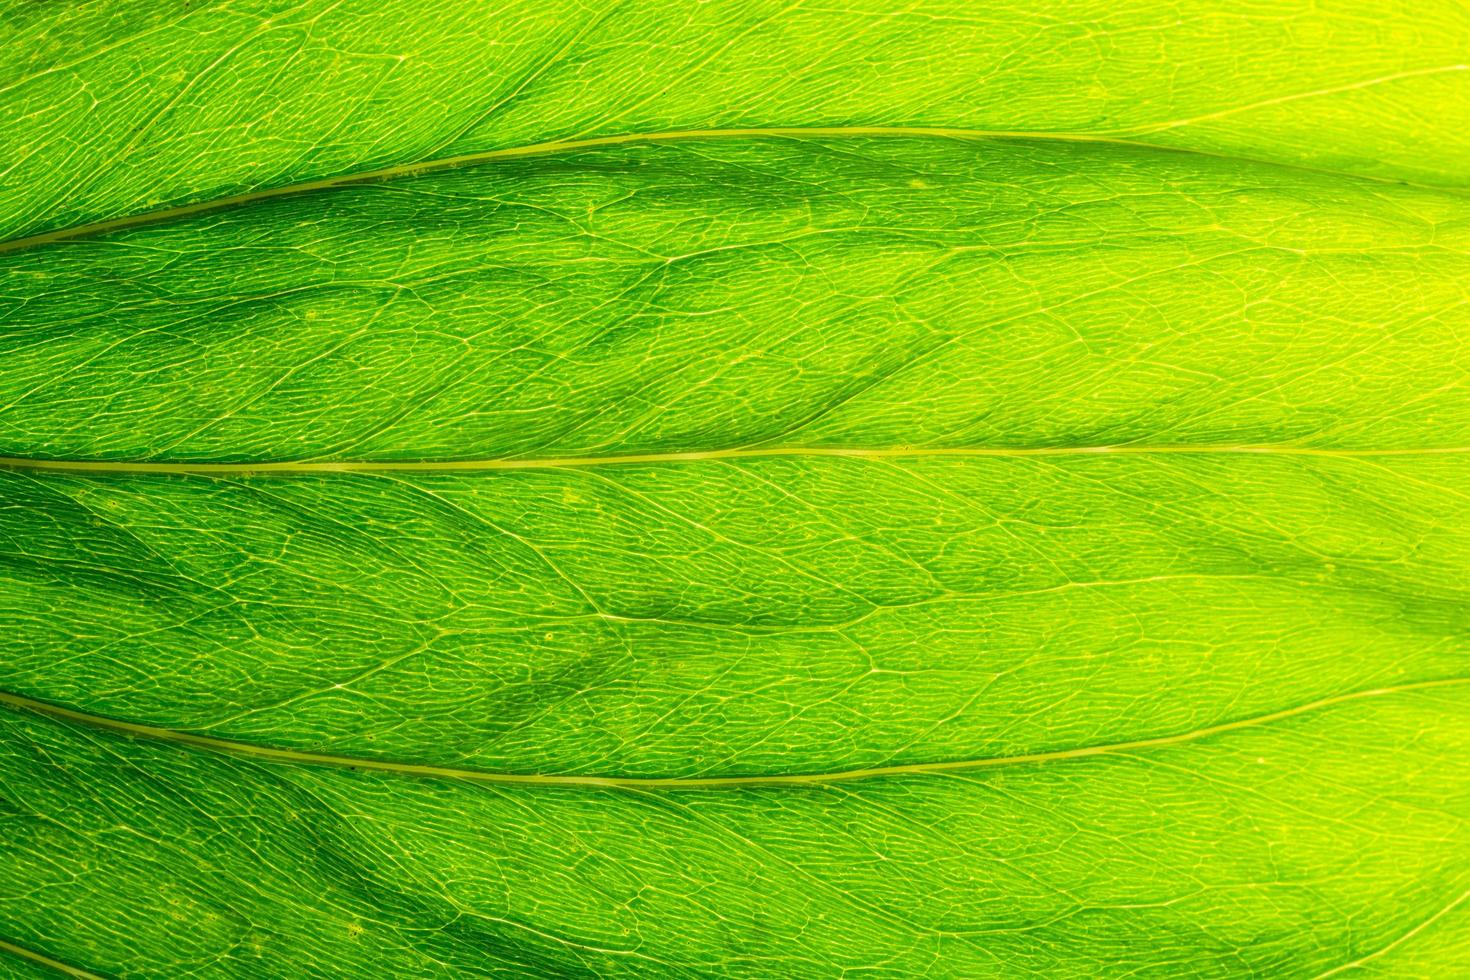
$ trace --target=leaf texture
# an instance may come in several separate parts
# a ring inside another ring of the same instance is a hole
[[[1,7],[0,161],[0,638],[0,973],[79,976],[1448,977],[1470,970],[1470,409],[1467,14],[1457,4],[1229,4],[632,5],[427,9],[399,2]]]

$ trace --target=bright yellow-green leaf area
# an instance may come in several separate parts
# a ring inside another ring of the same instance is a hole
[[[1454,978],[1470,971],[1470,9],[1458,0],[915,0],[444,4],[404,0],[95,0],[77,4],[0,0],[0,975],[8,977]]]

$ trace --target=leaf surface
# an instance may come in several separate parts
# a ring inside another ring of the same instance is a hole
[[[1455,5],[923,5],[895,12],[724,5],[422,11],[414,5],[116,4],[70,12],[12,4],[0,107],[8,149],[0,277],[0,894],[0,970],[115,976],[1451,976],[1470,968],[1470,593],[1470,211],[1465,202],[1465,13]]]

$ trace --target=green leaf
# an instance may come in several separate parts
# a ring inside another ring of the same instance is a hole
[[[1470,968],[1470,232],[1466,8],[1445,3],[879,4],[810,9],[758,3],[506,8],[398,2],[46,5],[3,0],[0,77],[0,566],[0,971],[9,976],[1090,976],[1453,977]]]

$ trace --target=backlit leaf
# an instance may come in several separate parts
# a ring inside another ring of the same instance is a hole
[[[1470,961],[1470,205],[1470,12],[1456,3],[876,3],[817,8],[758,3],[495,6],[373,2],[46,5],[8,0],[0,11],[0,827],[0,973],[80,976],[1457,977]]]

